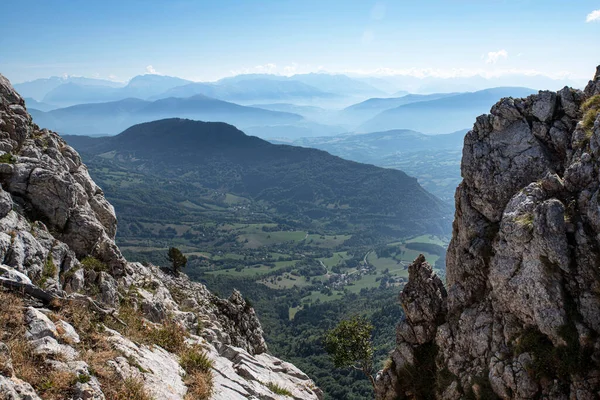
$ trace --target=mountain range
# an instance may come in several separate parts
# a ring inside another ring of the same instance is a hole
[[[358,127],[357,131],[364,132],[382,131],[399,128],[411,129],[430,134],[443,133],[464,129],[470,127],[477,116],[489,111],[490,107],[499,99],[505,97],[522,98],[537,92],[533,89],[517,87],[500,87],[474,92],[458,94],[452,96],[439,98],[428,101],[418,101],[392,108],[381,112]]]
[[[25,97],[62,107],[78,104],[114,101],[132,97],[147,100],[154,100],[171,97],[188,97],[199,94],[224,100],[240,102],[271,102],[285,100],[293,100],[311,103],[317,100],[338,101],[342,97],[361,98],[386,94],[366,83],[342,75],[314,74],[296,75],[292,77],[258,74],[239,75],[214,82],[196,82],[174,77],[152,74],[135,76],[126,85],[109,81],[80,78],[57,78],[41,79],[16,85]]]
[[[303,117],[296,114],[267,110],[244,106],[211,98],[201,95],[197,95],[187,98],[169,98],[152,101],[147,101],[134,98],[129,98],[113,102],[83,104],[44,112],[33,109],[29,110],[38,124],[46,126],[63,134],[114,135],[135,124],[163,118],[174,117],[190,118],[208,121],[225,121],[242,127],[247,126],[287,124],[302,121]]]

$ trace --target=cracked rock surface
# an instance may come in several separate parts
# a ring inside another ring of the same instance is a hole
[[[446,256],[447,296],[426,262],[419,257],[411,267],[410,281],[400,298],[407,317],[398,327],[397,346],[391,356],[391,366],[378,373],[376,393],[378,399],[431,398],[457,400],[466,397],[484,399],[600,399],[600,179],[600,113],[595,113],[593,127],[583,125],[582,103],[591,97],[600,94],[600,67],[584,91],[565,88],[555,93],[546,91],[521,99],[504,98],[492,107],[490,114],[478,117],[473,128],[465,137],[461,168],[463,180],[455,192],[456,209],[452,239]],[[419,385],[424,378],[430,385]],[[421,373],[415,380],[415,369]]]

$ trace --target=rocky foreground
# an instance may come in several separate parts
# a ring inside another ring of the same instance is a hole
[[[473,129],[466,135],[462,163],[463,180],[456,192],[456,211],[452,237],[447,256],[447,291],[422,257],[410,267],[410,280],[400,298],[407,318],[397,328],[397,347],[392,353],[390,366],[377,375],[377,399],[433,398],[444,399],[600,399],[600,70],[599,66],[594,80],[582,91],[565,88],[556,93],[544,91],[524,99],[502,99],[491,109],[491,114],[478,117]]]
[[[260,324],[253,310],[237,291],[227,300],[216,297],[202,285],[164,272],[153,266],[126,262],[114,241],[117,223],[113,208],[90,177],[78,154],[56,134],[34,124],[21,98],[4,77],[0,76],[0,399],[139,399],[321,399],[323,394],[306,375],[292,365],[267,354]]]

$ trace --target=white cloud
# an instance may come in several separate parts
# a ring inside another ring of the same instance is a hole
[[[297,74],[315,72],[315,67],[309,64],[300,64],[293,62],[287,65],[279,66],[274,63],[268,63],[261,65],[257,65],[253,67],[244,67],[228,71],[230,76],[246,74],[270,74],[284,76],[291,76]]]
[[[273,63],[267,63],[267,64],[255,66],[253,70],[257,73],[263,73],[270,74],[274,73],[277,69],[277,65]]]
[[[593,11],[587,15],[586,20],[587,23],[596,21],[600,21],[600,9]]]
[[[158,73],[152,65],[148,65],[146,68],[146,72],[149,74],[158,74]]]
[[[385,18],[386,12],[386,7],[385,3],[379,2],[377,2],[373,7],[371,10],[370,17],[373,20],[381,20]]]
[[[298,66],[298,64],[297,63],[293,63],[290,65],[286,66],[283,68],[284,74],[290,76],[295,74],[297,70]]]
[[[447,69],[421,68],[393,69],[395,68],[376,68],[374,69],[345,69],[339,72],[352,75],[377,76],[405,76],[419,78],[467,78],[476,76],[480,76],[486,78],[493,78],[511,75],[538,76],[543,76],[555,79],[577,78],[568,72],[562,71],[554,73],[547,73],[532,69],[524,69],[508,68],[488,70],[489,69],[465,69],[461,68]]]
[[[486,63],[489,64],[493,64],[498,63],[499,59],[504,58],[504,59],[508,58],[508,52],[504,49],[494,52],[488,52],[487,54]]]

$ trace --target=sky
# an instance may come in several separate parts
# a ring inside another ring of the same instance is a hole
[[[576,0],[423,0],[419,1],[287,0],[171,0],[102,0],[21,0],[3,2],[0,42],[0,72],[15,83],[52,76],[73,75],[125,81],[136,75],[154,73],[175,76],[197,81],[208,81],[241,73],[274,73],[287,75],[318,71],[367,75],[466,76],[476,74],[491,76],[512,72],[589,79],[600,62],[600,1]]]

